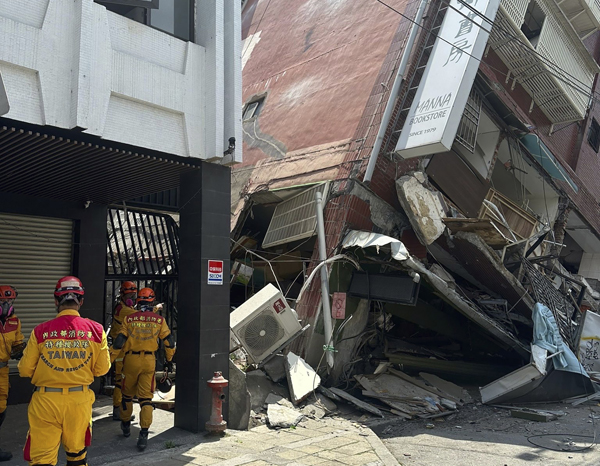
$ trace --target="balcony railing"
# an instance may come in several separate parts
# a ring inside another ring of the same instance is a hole
[[[558,5],[581,39],[585,39],[600,28],[600,0],[557,0]]]
[[[537,0],[532,11],[532,3],[528,0],[502,0],[491,35],[489,43],[510,70],[507,82],[520,83],[553,124],[580,120],[584,118],[590,101],[591,90],[595,74],[600,70],[571,25],[553,0]],[[537,32],[533,27],[526,27],[526,22],[534,15],[540,28]]]

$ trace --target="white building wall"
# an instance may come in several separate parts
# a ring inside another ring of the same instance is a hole
[[[15,2],[0,0],[0,67],[11,106],[6,117],[33,124],[80,130],[106,139],[177,155],[220,161],[227,146],[223,142],[241,131],[241,100],[234,114],[224,108],[225,86],[239,86],[226,92],[241,93],[241,66],[231,66],[225,71],[225,55],[230,54],[229,60],[240,61],[239,44],[225,43],[224,34],[225,14],[223,0],[198,1],[198,9],[197,35],[209,37],[203,45],[182,41],[167,34],[108,11],[91,0],[19,0],[19,8],[15,8]],[[240,8],[235,8],[236,17],[229,18],[235,31],[240,29]],[[225,123],[230,133],[232,127],[235,134],[224,135]],[[230,73],[239,73],[239,79],[231,78]],[[241,139],[237,156],[241,161]]]

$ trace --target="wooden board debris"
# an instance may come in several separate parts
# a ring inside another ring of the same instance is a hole
[[[328,389],[340,398],[345,400],[355,405],[360,409],[378,416],[384,417],[381,411],[377,408],[367,403],[362,401],[347,393],[337,388],[332,387]]]
[[[396,410],[407,414],[413,417],[438,413],[442,410],[440,400],[436,395],[413,384],[408,381],[390,374],[382,374],[377,376],[370,376],[358,375],[354,377],[362,387],[366,390],[369,395],[379,399],[384,403]]]
[[[433,374],[422,372],[418,375],[429,384],[435,387],[447,396],[445,397],[458,403],[468,403],[472,401],[471,396],[461,387],[451,382],[445,380]]]
[[[444,218],[443,220],[447,227],[454,233],[461,231],[474,233],[481,237],[489,246],[498,249],[510,244],[510,243],[507,239],[492,222],[490,219],[466,218]]]

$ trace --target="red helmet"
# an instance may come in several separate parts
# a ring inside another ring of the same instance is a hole
[[[137,296],[136,303],[145,302],[153,302],[155,299],[155,295],[154,291],[150,288],[144,288],[139,291],[139,292]]]
[[[5,285],[6,286],[0,286],[0,299],[14,299],[18,296],[18,292],[17,291],[14,287]]]
[[[54,296],[58,299],[68,294],[73,294],[79,297],[83,297],[84,293],[84,288],[81,281],[77,277],[73,276],[65,276],[58,281],[55,289]]]
[[[130,281],[125,281],[121,283],[120,291],[121,295],[132,293],[137,293],[137,286],[134,282]]]

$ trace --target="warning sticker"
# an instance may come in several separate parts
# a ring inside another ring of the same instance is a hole
[[[208,277],[207,281],[208,285],[223,285],[223,261],[219,260],[208,260]]]

